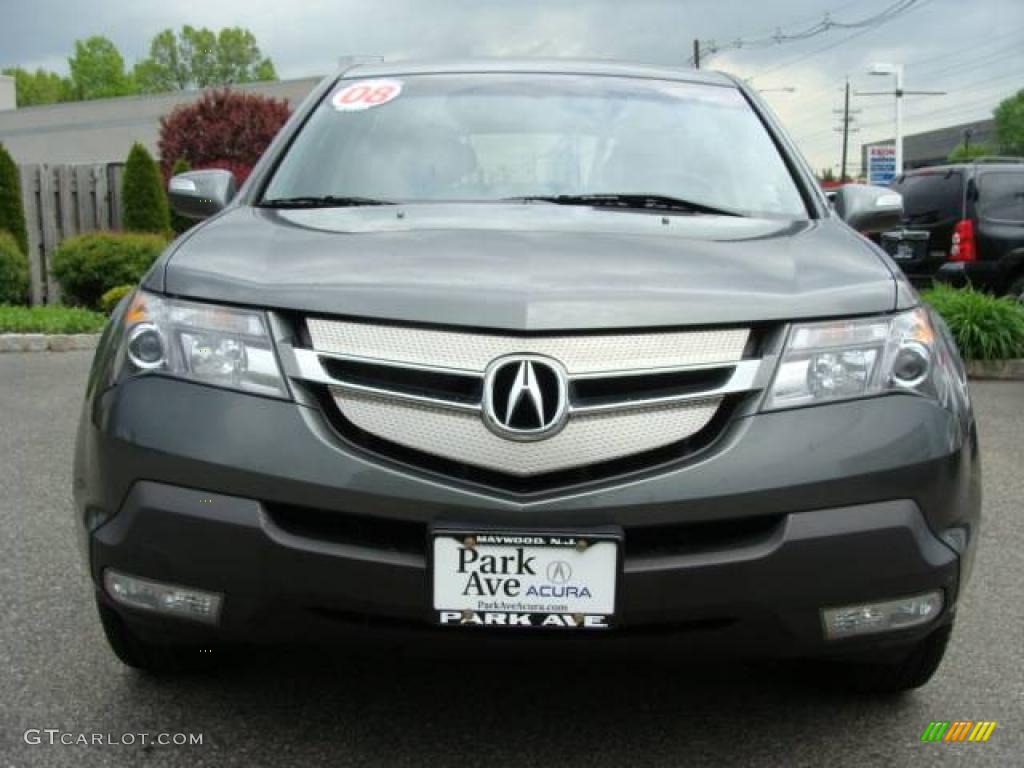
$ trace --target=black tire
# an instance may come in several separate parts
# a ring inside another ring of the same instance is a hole
[[[1024,272],[1020,272],[1011,278],[1010,282],[1007,288],[1007,295],[1008,295],[1016,299],[1019,303],[1024,304]]]
[[[143,639],[131,629],[117,612],[97,597],[97,609],[106,638],[111,649],[121,662],[129,666],[154,675],[170,675],[196,670],[208,664],[209,660],[201,655],[198,645],[177,645],[156,643]]]
[[[835,678],[845,690],[866,694],[895,694],[919,688],[928,682],[941,664],[951,635],[952,625],[950,624],[938,629],[909,649],[901,660],[880,662],[852,661],[834,662],[832,671],[836,673]]]

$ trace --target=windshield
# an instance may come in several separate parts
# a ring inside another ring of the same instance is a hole
[[[804,217],[808,215],[794,180],[762,122],[735,87],[613,77],[471,74],[467,75],[425,75],[368,80],[343,80],[325,97],[293,143],[265,191],[263,201],[303,198],[355,198],[401,202],[483,201],[564,195],[656,195],[750,215]]]
[[[890,187],[902,194],[905,218],[913,225],[921,225],[944,222],[962,218],[963,202],[962,176],[960,172],[943,170],[932,172],[928,171],[908,175],[894,182]]]

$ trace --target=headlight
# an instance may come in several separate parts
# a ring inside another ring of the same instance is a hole
[[[124,332],[117,376],[156,372],[206,384],[270,396],[287,397],[287,389],[281,374],[262,312],[166,298],[138,290],[133,297],[123,317]]]
[[[934,329],[927,310],[918,309],[890,316],[793,325],[764,406],[767,411],[897,392],[908,392],[931,396],[944,402],[949,385],[950,354]]]

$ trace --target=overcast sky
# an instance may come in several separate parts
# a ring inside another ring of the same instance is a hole
[[[330,73],[341,55],[379,54],[389,59],[476,55],[572,56],[612,58],[681,66],[690,56],[693,38],[722,41],[763,38],[780,28],[786,34],[807,28],[829,12],[837,22],[856,22],[890,7],[896,0],[0,0],[0,66],[15,64],[67,71],[66,59],[75,39],[101,33],[115,41],[130,63],[146,55],[149,39],[164,27],[241,25],[251,29],[284,78]],[[889,86],[892,80],[864,74],[874,61],[901,63],[906,67],[906,87],[948,91],[948,95],[907,97],[905,112],[907,133],[986,117],[1001,99],[1024,86],[1024,0],[917,0],[916,8],[880,27],[866,31],[834,29],[802,42],[718,53],[706,65],[751,78],[758,89],[796,87],[795,94],[768,90],[766,96],[817,168],[838,164],[840,139],[832,109],[841,106],[841,86],[847,75],[856,88],[878,90]],[[860,142],[893,135],[893,99],[882,97],[854,99],[862,129],[853,138],[852,160],[858,162]]]

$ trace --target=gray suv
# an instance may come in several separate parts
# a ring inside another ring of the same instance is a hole
[[[898,193],[845,186],[831,209],[792,143],[754,92],[726,74],[557,60],[358,65],[324,81],[297,110],[239,191],[226,171],[195,171],[170,180],[170,196],[179,213],[207,220],[174,242],[113,314],[95,356],[78,433],[74,478],[76,524],[104,629],[115,653],[127,664],[153,671],[179,670],[214,645],[377,636],[477,644],[492,639],[547,649],[618,646],[824,659],[835,679],[858,689],[894,691],[922,685],[940,664],[977,541],[980,501],[977,439],[964,371],[947,330],[882,251],[858,233],[890,229],[902,215]]]

